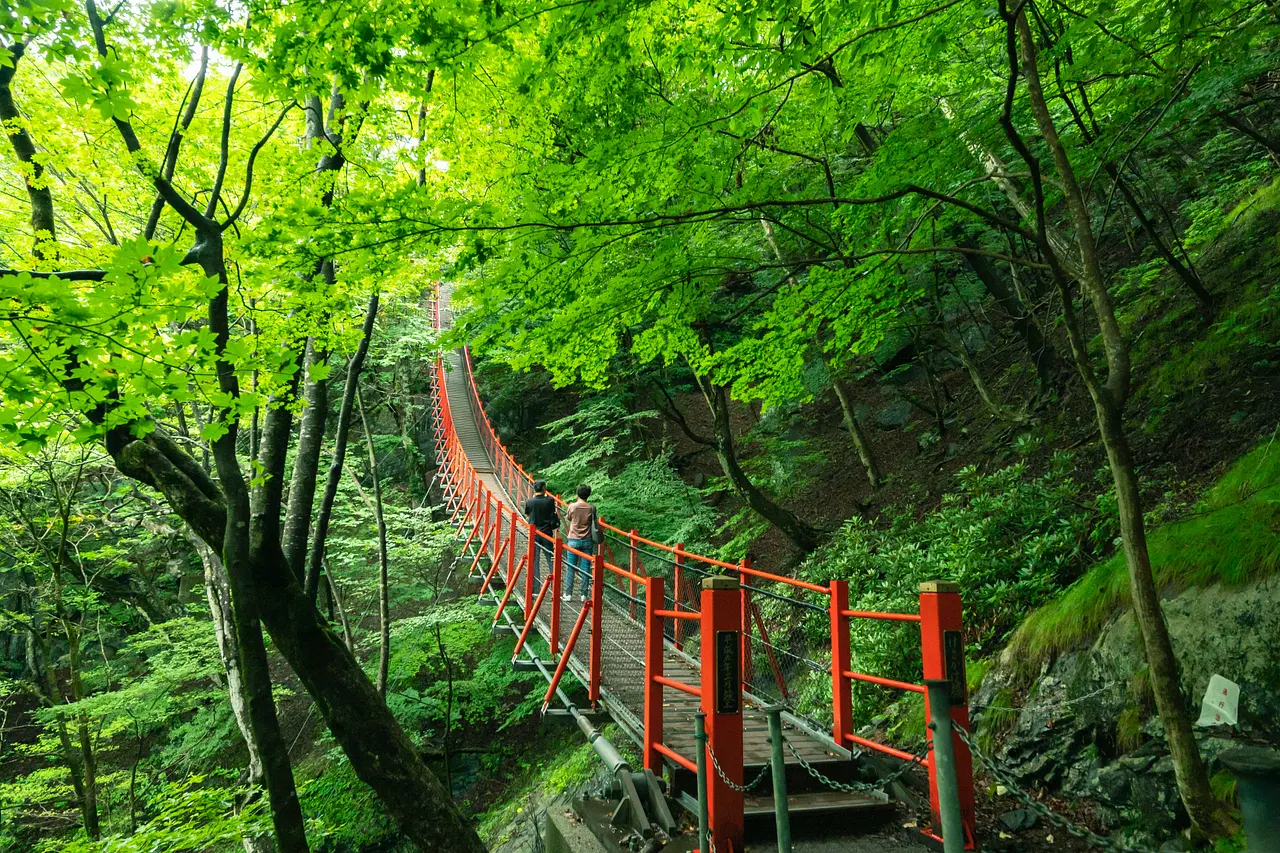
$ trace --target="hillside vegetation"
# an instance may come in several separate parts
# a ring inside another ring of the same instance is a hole
[[[1219,582],[1242,590],[1275,570],[1280,271],[1280,14],[1258,0],[982,0],[708,3],[703,0],[301,3],[256,0],[11,0],[0,11],[0,750],[0,851],[477,851],[524,840],[524,815],[588,776],[583,749],[534,717],[537,678],[511,670],[509,641],[488,633],[442,507],[428,379],[443,349],[471,345],[488,411],[525,464],[564,491],[589,482],[607,518],[658,539],[819,581],[850,578],[859,606],[907,609],[922,579],[962,583],[975,685],[1015,658],[1019,679],[1000,688],[1033,704],[1038,676],[1131,618],[1141,707],[1126,708],[1125,744],[1153,751],[1168,773],[1148,774],[1171,825],[1197,844],[1227,843],[1238,823],[1184,683],[1164,610],[1175,591]],[[859,662],[915,678],[915,645],[893,629],[858,628]],[[906,738],[921,725],[877,689],[858,690],[858,719]],[[830,711],[828,678],[810,666],[793,704],[818,719]],[[1069,749],[1124,761],[1108,722]],[[455,323],[441,339],[429,305],[439,281],[449,282]],[[799,653],[821,646],[821,632],[798,622],[777,633]],[[1103,797],[1093,775],[1071,798]]]

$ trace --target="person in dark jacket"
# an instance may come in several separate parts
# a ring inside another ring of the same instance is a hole
[[[538,479],[533,484],[535,494],[526,501],[524,506],[526,520],[545,536],[537,536],[537,546],[534,552],[535,558],[531,570],[535,589],[539,583],[539,565],[545,560],[550,569],[553,556],[553,540],[559,529],[560,519],[555,499],[546,492],[546,482]]]

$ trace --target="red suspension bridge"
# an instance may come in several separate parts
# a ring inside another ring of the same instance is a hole
[[[670,795],[696,812],[697,751],[694,716],[704,713],[708,764],[708,823],[715,851],[740,851],[752,823],[773,818],[773,799],[739,789],[771,760],[765,707],[782,705],[788,754],[789,810],[793,817],[855,816],[891,807],[885,798],[864,790],[804,790],[816,771],[833,780],[858,778],[862,759],[881,755],[896,762],[917,762],[928,770],[933,825],[923,833],[936,839],[941,816],[931,731],[925,730],[929,750],[921,757],[859,736],[852,731],[853,682],[924,694],[924,686],[856,671],[849,627],[854,620],[875,620],[902,630],[901,642],[920,642],[923,680],[950,681],[953,721],[966,730],[969,726],[960,597],[954,584],[922,584],[917,613],[851,611],[847,580],[816,584],[763,571],[746,561],[730,563],[657,542],[602,522],[606,539],[596,556],[574,550],[560,537],[541,533],[521,517],[525,500],[532,495],[532,479],[501,442],[484,413],[467,349],[448,352],[432,372],[432,400],[437,458],[444,496],[480,587],[480,598],[497,606],[493,622],[518,632],[517,656],[536,634],[545,645],[542,661],[549,680],[543,711],[557,696],[566,671],[584,685],[591,705],[612,717],[640,747],[646,769],[667,777]],[[960,737],[953,735],[965,833],[973,847],[974,814],[971,757]],[[563,600],[570,556],[591,568],[591,593],[585,600]],[[451,326],[450,286],[442,283],[431,308],[439,330]],[[539,546],[550,552],[551,571],[535,583],[534,563]]]

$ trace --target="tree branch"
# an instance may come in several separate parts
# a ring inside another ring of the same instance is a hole
[[[190,203],[158,172],[150,173],[140,158],[134,156],[134,161],[139,173],[150,180],[162,198],[186,221],[199,231],[211,228],[214,224]],[[106,59],[108,53],[102,20],[98,13],[94,0],[86,0],[86,10],[93,34],[95,46],[99,55]],[[115,116],[113,120],[128,152],[133,155],[145,154],[142,145],[130,121]]]
[[[215,216],[229,162],[229,149],[234,95],[239,75],[243,67],[242,63],[237,62],[230,77],[224,101],[221,134],[219,150],[219,165],[204,214],[207,219],[211,219]]]
[[[297,106],[296,102],[290,102],[281,112],[274,123],[252,149],[247,162],[244,189],[242,196],[235,210],[231,212],[230,216],[220,227],[224,231],[233,225],[242,213],[250,196],[253,179],[253,171],[256,157],[278,128],[289,111]]]
[[[188,91],[185,110],[175,120],[175,125],[171,133],[160,175],[167,181],[171,181],[174,173],[183,136],[193,120],[199,104],[207,74],[208,60],[208,46],[202,46],[200,68]],[[158,194],[154,201],[143,233],[144,239],[150,241],[153,237],[165,204],[163,196]]]
[[[665,416],[677,425],[685,436],[695,443],[703,446],[713,448],[717,446],[715,441],[700,435],[693,431],[672,397],[665,387],[661,382],[654,380],[653,385],[659,390],[666,401],[666,407],[659,403],[658,408]]]

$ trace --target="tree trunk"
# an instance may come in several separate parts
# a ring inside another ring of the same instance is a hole
[[[251,497],[251,535],[281,540],[281,507],[283,500],[287,452],[293,424],[293,407],[305,367],[306,349],[305,343],[294,362],[295,370],[281,398],[272,398],[268,403],[261,436],[256,443],[259,453],[251,453],[250,458],[258,460],[261,466],[261,475]],[[256,407],[253,420],[257,421]],[[314,468],[311,481],[314,486]],[[295,474],[298,467],[295,461]]]
[[[868,440],[855,414],[850,393],[843,380],[833,377],[832,385],[839,402],[844,422],[848,430],[872,489],[877,489],[882,481],[882,476]]]
[[[83,784],[82,810],[86,833],[91,839],[98,840],[101,835],[97,801],[96,759],[88,716],[83,710],[76,713],[76,730]],[[58,608],[68,643],[68,680],[71,687],[73,701],[79,704],[85,697],[81,677],[80,654],[80,629],[62,611],[61,600]],[[55,577],[61,574],[61,566],[54,566]]]
[[[846,426],[849,430],[853,442],[873,490],[879,487],[880,474],[865,435],[853,414],[849,404],[847,389],[840,380],[833,377],[833,386],[839,399]],[[771,222],[761,217],[760,222],[767,241],[779,262],[784,262],[784,257]],[[788,277],[791,287],[797,287],[795,275],[789,272]],[[830,373],[831,366],[824,354],[823,359]],[[865,132],[865,127],[858,125]],[[874,149],[868,149],[871,154]]]
[[[306,579],[306,556],[319,464],[328,412],[328,379],[314,380],[312,374],[316,366],[325,364],[328,353],[316,351],[314,338],[308,338],[303,361],[308,375],[304,393],[305,405],[290,488],[283,535],[283,547],[288,561],[301,582]],[[306,139],[308,147],[322,137],[329,142],[332,149],[321,156],[316,167],[317,174],[339,171],[345,164],[341,134],[327,131],[319,97],[312,95],[305,100]],[[336,283],[336,270],[332,257],[320,260],[316,271],[326,286],[331,287]],[[330,95],[330,115],[336,112],[341,103],[341,93],[335,86]],[[334,197],[332,184],[322,195],[322,205],[330,207]]]
[[[64,703],[54,672],[46,665],[49,658],[48,639],[37,627],[33,616],[28,622],[29,637],[26,646],[26,663],[31,676],[31,685],[42,703],[56,713],[58,706]],[[96,813],[91,817],[86,805],[88,801],[83,778],[82,757],[72,743],[65,719],[60,713],[56,719],[56,727],[65,765],[82,814],[82,821],[88,834],[90,826],[96,824]]]
[[[1163,259],[1199,301],[1206,320],[1213,319],[1214,301],[1188,259],[1185,264],[1169,248],[1163,237],[1148,216],[1114,161],[1108,160],[1103,163],[1103,168],[1120,192],[1130,210],[1138,220],[1141,227]],[[1087,94],[1082,85],[1078,87],[1093,128],[1087,125],[1062,81],[1058,63],[1054,66],[1059,92],[1059,96],[1067,107],[1086,144],[1093,144],[1098,129],[1096,119],[1088,101]],[[1067,58],[1068,64],[1072,62],[1069,52]]]
[[[1123,179],[1114,163],[1109,162],[1104,165],[1104,169],[1115,183],[1133,214],[1159,254],[1198,301],[1205,319],[1211,320],[1214,313],[1214,300],[1194,269],[1185,264],[1173,253],[1155,225],[1146,214],[1127,181]]]
[[[186,107],[183,112],[179,123],[171,135],[161,168],[161,175],[167,181],[171,181],[175,171],[180,148],[183,137],[197,113],[207,75],[209,56],[208,46],[202,46],[200,65],[196,76],[193,80]],[[161,195],[157,195],[143,230],[143,238],[149,241],[153,239],[165,206],[165,201]]]
[[[452,791],[451,747],[452,719],[454,700],[454,682],[451,661],[447,654],[443,640],[441,627],[437,623],[435,631],[438,652],[444,665],[447,683],[446,714],[441,742],[441,751],[445,769],[445,788]],[[437,593],[437,602],[439,597]]]
[[[1129,573],[1132,604],[1141,634],[1153,692],[1160,718],[1164,722],[1180,797],[1194,825],[1205,832],[1217,829],[1219,819],[1218,808],[1209,788],[1207,772],[1196,742],[1180,685],[1177,664],[1150,562],[1137,476],[1120,413],[1104,403],[1099,408],[1098,422],[1115,483],[1123,549]]]
[[[289,569],[277,544],[265,543],[262,552],[254,556],[253,574],[263,592],[261,615],[278,648],[311,695],[333,735],[348,756],[358,777],[372,787],[408,838],[426,853],[482,853],[484,848],[476,834],[457,811],[448,793],[427,767],[416,749],[354,657],[326,624]]]
[[[989,178],[996,183],[1024,222],[1035,224],[1036,216],[1034,208],[1026,199],[1022,184],[1011,175],[1011,171],[999,155],[962,130],[959,134],[962,141],[982,166]],[[1059,256],[1068,272],[1078,278],[1081,274],[1078,263],[1074,261],[1066,239],[1057,232],[1046,227],[1046,237],[1050,245]],[[945,98],[938,101],[940,109],[947,121],[953,121],[954,114]]]
[[[1206,770],[1196,744],[1179,685],[1175,656],[1162,612],[1148,552],[1138,482],[1122,420],[1130,379],[1130,358],[1098,266],[1088,210],[1066,150],[1061,143],[1040,84],[1034,40],[1023,8],[1013,14],[1005,13],[1006,21],[1016,32],[1021,71],[1025,77],[1032,112],[1060,179],[1076,233],[1084,276],[1081,282],[1099,324],[1108,367],[1106,385],[1098,382],[1083,331],[1072,308],[1066,283],[1058,280],[1064,297],[1064,315],[1077,368],[1091,395],[1116,489],[1123,546],[1130,581],[1135,617],[1141,633],[1157,709],[1166,731],[1180,796],[1195,830],[1204,835],[1224,828],[1222,816],[1210,792]]]
[[[342,628],[344,645],[354,656],[355,646],[344,604],[343,599],[337,586],[333,579],[330,568],[326,563],[323,569],[323,575],[330,598],[334,605],[338,619]]]
[[[86,834],[95,841],[101,837],[97,801],[96,762],[87,714],[81,709],[74,713],[78,754],[74,753],[64,720],[59,717],[59,735],[73,778],[73,786],[77,792]],[[61,535],[56,553],[50,554],[50,563],[53,592],[54,615],[68,646],[68,681],[71,691],[70,703],[78,703],[85,698],[80,671],[80,630],[76,622],[71,619],[65,603],[62,579],[63,568],[66,563],[70,528],[70,503],[60,505]],[[47,681],[48,703],[51,708],[66,701],[59,686],[56,671],[49,666],[51,644],[46,636],[41,646]],[[74,784],[78,776],[79,784]]]
[[[1257,130],[1250,125],[1246,119],[1236,116],[1225,110],[1215,109],[1212,114],[1223,120],[1226,124],[1264,148],[1275,162],[1280,162],[1280,141]]]
[[[324,353],[316,353],[313,339],[307,343],[307,377],[304,395],[305,400],[290,487],[282,543],[286,558],[301,582],[305,576],[305,561],[319,465],[328,411],[328,378],[316,380],[312,377],[316,366],[323,365],[326,359]]]
[[[362,337],[348,364],[347,373],[335,437],[334,452],[320,509],[317,515],[306,575],[305,591],[314,606],[317,599],[318,586],[328,529],[339,483],[341,479],[348,437],[354,406],[354,400],[359,378],[368,349],[378,311],[379,293],[376,289],[371,294],[363,326]]]
[[[33,233],[33,256],[39,259],[45,258],[47,254],[42,246],[46,242],[51,244],[55,239],[55,222],[52,195],[45,177],[45,168],[38,159],[34,142],[13,97],[12,81],[26,46],[19,42],[9,48],[12,55],[9,67],[0,67],[0,125],[4,126],[14,153],[18,160],[31,170],[24,180],[31,208],[30,221]]]
[[[1045,338],[1038,322],[1017,293],[999,273],[986,257],[966,251],[963,256],[967,264],[1004,313],[1010,318],[1016,331],[1023,339],[1036,370],[1041,391],[1051,389],[1057,384],[1058,360],[1054,347]],[[956,242],[961,248],[978,249],[978,244],[971,238],[966,236]]]
[[[204,572],[205,590],[210,609],[221,661],[226,675],[228,695],[232,711],[248,752],[247,781],[250,790],[245,799],[237,804],[238,810],[242,810],[260,797],[265,785],[261,755],[249,719],[238,645],[235,637],[230,589],[225,570],[216,552],[187,527],[187,537],[200,557]],[[273,853],[275,846],[272,838],[268,835],[244,837],[243,843],[246,853]]]
[[[325,623],[284,558],[280,543],[264,539],[251,555],[250,570],[262,623],[271,633],[275,646],[298,676],[337,741],[351,761],[357,776],[374,790],[407,837],[425,853],[482,853],[484,849],[473,829],[462,818],[349,650]],[[107,446],[122,473],[161,491],[172,508],[211,546],[220,546],[228,513],[215,484],[185,451],[158,429],[137,440],[125,428],[108,431]]]
[[[758,514],[781,531],[801,553],[806,554],[816,549],[819,539],[817,531],[790,511],[780,506],[754,484],[742,469],[736,457],[725,389],[710,380],[695,373],[695,380],[711,412],[714,422],[714,449],[722,470],[739,496]]]
[[[389,581],[386,525],[383,512],[382,494],[375,450],[362,397],[357,388],[357,402],[367,449],[374,496],[371,507],[374,513],[378,536],[379,562],[379,582],[378,586],[380,649],[376,686],[380,695],[385,696],[389,667],[390,642]]]
[[[226,507],[221,540],[221,556],[231,590],[232,618],[239,652],[250,723],[260,751],[277,844],[282,853],[305,853],[309,850],[288,752],[275,709],[269,665],[258,610],[260,599],[252,558],[256,539],[280,545],[278,536],[260,536],[261,525],[253,523],[249,490],[237,456],[237,423],[230,419],[224,434],[213,443],[213,458]],[[206,275],[217,278],[224,286],[209,304],[209,329],[214,333],[216,352],[224,353],[230,338],[228,312],[229,290],[219,234],[202,234],[205,256],[201,262]],[[231,399],[239,398],[240,390],[233,363],[220,358],[216,364],[220,390]],[[226,410],[215,414],[218,418],[227,419]]]
[[[1017,411],[998,401],[986,382],[965,346],[964,341],[960,340],[956,353],[965,368],[973,386],[985,408],[997,419],[1015,425],[1026,425],[1031,419],[1025,407],[1021,411]]]

